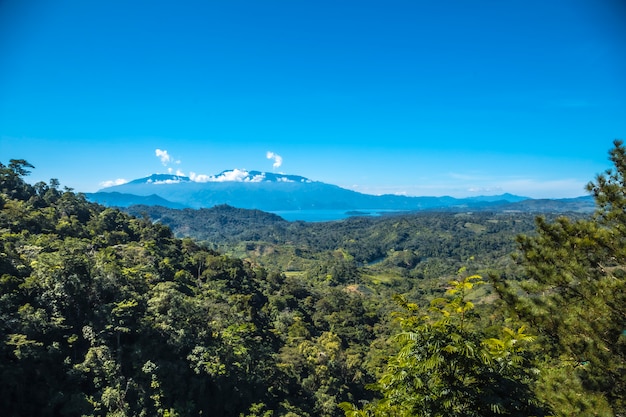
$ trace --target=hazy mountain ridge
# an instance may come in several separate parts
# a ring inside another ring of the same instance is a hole
[[[137,204],[162,206],[172,208],[207,208],[224,205],[240,208],[267,211],[308,210],[344,210],[349,211],[370,209],[409,211],[434,210],[479,210],[486,209],[534,211],[591,211],[593,206],[592,201],[575,199],[559,200],[536,200],[510,194],[464,198],[423,196],[415,197],[396,195],[369,195],[322,182],[314,181],[302,176],[243,170],[229,170],[213,176],[183,176],[167,174],[155,174],[120,185],[105,188],[95,193],[86,194],[90,200],[109,206],[127,207]],[[523,206],[518,204],[527,201]]]

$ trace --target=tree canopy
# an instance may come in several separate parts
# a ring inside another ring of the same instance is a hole
[[[31,185],[24,180],[34,166],[18,158],[0,166],[0,401],[5,415],[18,416],[292,416],[570,416],[625,416],[626,364],[626,148],[617,140],[609,155],[615,167],[600,174],[587,186],[598,207],[594,215],[546,215],[536,219],[525,213],[429,213],[373,219],[357,218],[325,224],[290,223],[269,214],[222,207],[209,211],[170,211],[153,208],[148,215],[133,216],[119,210],[91,203],[53,179]],[[195,239],[183,236],[184,230],[196,231]],[[166,224],[175,225],[179,237]]]
[[[533,392],[533,383],[538,373],[532,363],[527,345],[535,339],[526,333],[524,327],[514,329],[504,326],[479,326],[478,316],[474,312],[474,305],[466,296],[476,285],[485,284],[479,275],[470,275],[451,281],[445,297],[432,300],[428,309],[423,309],[401,297],[396,297],[404,312],[397,315],[403,331],[394,337],[398,352],[389,358],[386,370],[374,387],[382,394],[382,398],[365,406],[362,410],[349,403],[342,404],[347,417],[370,416],[432,416],[436,417],[453,416],[535,416],[546,415],[546,410]]]

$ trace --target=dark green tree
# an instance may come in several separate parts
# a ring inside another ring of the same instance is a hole
[[[8,166],[6,166],[0,162],[0,192],[8,195],[9,197],[21,200],[27,199],[32,193],[32,186],[31,186],[23,181],[23,177],[30,175],[28,168],[34,168],[33,165],[22,159],[10,159]]]
[[[595,199],[598,208],[592,218],[573,220],[563,216],[550,223],[543,218],[536,219],[536,235],[518,237],[520,260],[526,275],[520,291],[512,282],[496,279],[496,286],[513,310],[540,332],[544,339],[542,345],[549,359],[544,374],[545,394],[562,415],[598,415],[608,402],[615,415],[626,415],[626,167],[626,151],[621,140],[616,140],[609,156],[615,167],[599,175],[586,186]],[[558,376],[564,372],[578,380],[571,382]],[[562,395],[566,390],[579,390],[578,395]],[[612,415],[608,411],[602,415]]]

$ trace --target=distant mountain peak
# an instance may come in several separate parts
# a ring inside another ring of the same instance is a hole
[[[313,181],[305,177],[280,173],[265,172],[257,171],[249,171],[242,169],[232,169],[223,171],[216,175],[207,175],[191,173],[190,176],[175,175],[169,174],[153,174],[149,176],[131,181],[127,184],[153,184],[157,185],[164,184],[176,184],[186,182],[206,183],[215,182],[235,182],[258,183],[264,182],[279,183],[312,183]]]
[[[393,195],[376,196],[362,193],[317,181],[313,181],[305,177],[273,172],[250,171],[242,169],[231,169],[215,175],[199,175],[192,172],[189,176],[168,174],[155,174],[123,184],[105,188],[91,197],[103,201],[110,205],[148,204],[153,205],[181,206],[195,208],[206,208],[228,203],[232,207],[270,211],[301,210],[344,210],[348,211],[371,210],[411,211],[416,210],[478,210],[509,206],[527,198],[504,193],[497,196],[483,196],[460,199],[451,197],[416,197]]]
[[[192,180],[189,177],[176,175],[166,174],[152,174],[150,176],[134,180],[129,182],[128,184],[174,184],[184,182],[188,182]]]
[[[254,170],[250,171],[243,169],[233,169],[231,170],[226,170],[214,176],[198,175],[192,174],[191,180],[197,182],[249,182],[253,183],[260,182],[287,182],[310,183],[312,181],[305,177],[280,173],[263,172]]]
[[[263,172],[257,171],[250,171],[248,174],[248,178],[251,178],[251,180],[257,180],[263,182],[290,182],[305,183],[309,183],[314,182],[306,177],[295,175],[290,175],[282,173]]]

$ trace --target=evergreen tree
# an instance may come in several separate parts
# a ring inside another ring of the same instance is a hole
[[[626,415],[626,287],[626,151],[621,140],[616,140],[609,156],[615,167],[597,176],[596,180],[586,186],[597,203],[597,210],[591,218],[574,221],[564,216],[550,223],[542,218],[537,218],[535,235],[518,237],[520,260],[526,274],[520,290],[510,282],[495,279],[496,286],[513,310],[540,332],[545,339],[542,345],[550,358],[543,382],[548,389],[544,394],[565,415],[599,415],[607,401],[615,415]],[[562,395],[562,391],[582,387],[585,395]],[[555,369],[565,370],[578,380],[571,382],[557,377],[564,372]]]

